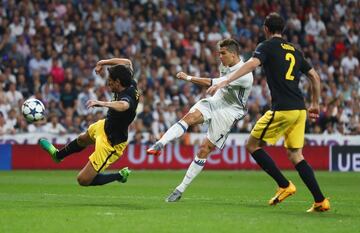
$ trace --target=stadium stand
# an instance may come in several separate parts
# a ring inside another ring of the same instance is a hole
[[[83,1],[79,0],[65,1],[18,1],[10,0],[0,2],[0,135],[28,132],[39,132],[78,133],[95,120],[104,116],[104,109],[87,110],[83,105],[89,98],[110,99],[111,95],[105,87],[105,79],[96,75],[93,69],[98,60],[114,57],[129,57],[133,61],[139,89],[143,91],[138,110],[138,117],[131,127],[134,137],[128,140],[134,143],[141,141],[141,133],[146,132],[158,137],[180,118],[196,101],[204,97],[206,89],[177,80],[174,75],[181,70],[197,76],[218,77],[218,63],[215,59],[215,41],[231,36],[240,42],[244,61],[249,58],[256,45],[264,39],[261,25],[265,15],[273,11],[279,12],[287,21],[286,36],[293,44],[300,47],[321,76],[321,114],[317,122],[308,122],[305,132],[315,134],[334,134],[353,135],[360,134],[360,73],[359,62],[360,0],[320,1],[295,0],[291,1],[242,0],[198,1],[111,1]],[[259,68],[254,74],[255,80],[248,105],[249,115],[237,124],[233,132],[248,133],[258,118],[269,108],[270,96],[263,73]],[[48,123],[27,124],[21,115],[20,107],[24,100],[30,97],[35,97],[43,101],[48,112]],[[306,78],[302,78],[300,85],[307,100],[310,86]],[[205,132],[203,127],[190,128],[190,132]],[[57,131],[51,128],[50,120],[56,122]]]

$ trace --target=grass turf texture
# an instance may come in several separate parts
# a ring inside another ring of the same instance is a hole
[[[332,210],[326,213],[305,213],[312,203],[311,195],[295,172],[285,172],[286,176],[294,182],[298,190],[296,194],[277,206],[268,206],[267,201],[275,192],[275,184],[264,172],[234,171],[204,171],[193,183],[178,203],[165,203],[164,199],[182,179],[185,171],[133,171],[126,184],[115,183],[98,187],[81,187],[76,184],[76,171],[12,171],[8,172],[0,172],[0,233],[59,232],[63,233],[78,232],[142,232],[249,232],[253,233],[292,232],[359,232],[360,226],[360,173],[340,173],[316,172],[318,179],[326,195],[331,198]]]

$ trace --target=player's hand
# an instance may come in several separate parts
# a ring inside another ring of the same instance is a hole
[[[320,109],[318,104],[311,104],[311,105],[308,109],[309,117],[310,119],[315,120],[318,118],[319,118]]]
[[[216,92],[218,90],[226,86],[227,86],[228,82],[227,84],[227,80],[225,80],[219,83],[214,85],[207,89],[207,94],[214,95]]]
[[[179,79],[186,80],[186,79],[188,75],[187,74],[183,72],[178,72],[180,73],[177,73],[176,77]]]
[[[95,68],[95,73],[99,75],[102,73],[103,67],[102,65],[97,64]]]
[[[87,108],[96,107],[101,107],[103,106],[102,102],[103,103],[102,101],[94,100],[88,100],[86,104]]]

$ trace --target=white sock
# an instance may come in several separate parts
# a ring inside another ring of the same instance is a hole
[[[176,123],[168,129],[159,141],[164,147],[168,142],[169,142],[175,139],[179,138],[186,132],[188,128],[188,124],[185,121],[181,120],[180,121]]]
[[[176,189],[180,191],[180,192],[184,192],[188,186],[202,170],[206,162],[206,159],[202,159],[195,156],[194,160],[193,160],[188,169],[182,182]]]

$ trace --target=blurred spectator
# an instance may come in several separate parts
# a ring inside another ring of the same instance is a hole
[[[14,43],[11,47],[11,50],[8,55],[8,60],[9,58],[10,62],[16,64],[16,66],[24,66],[25,64],[25,59],[22,54],[18,51],[17,46],[18,45]]]
[[[164,112],[163,114],[165,122],[168,127],[174,124],[179,120],[182,118],[182,117],[178,119],[177,115],[176,114],[176,109],[174,105],[173,104],[169,104],[167,108],[164,108]],[[186,109],[185,111],[187,111]]]
[[[84,86],[84,90],[80,92],[77,98],[77,113],[81,116],[83,116],[91,113],[94,112],[94,109],[89,109],[86,107],[86,103],[87,101],[97,99],[97,97],[93,91],[94,90],[90,89],[90,85],[88,84],[87,84]]]
[[[151,129],[152,129],[151,132],[156,138],[160,138],[161,137],[163,132],[167,132],[166,131],[169,127],[169,125],[167,125],[165,120],[163,114],[159,114],[159,119],[156,119],[158,120],[152,122]]]
[[[324,23],[321,19],[319,14],[315,14],[313,15],[312,13],[308,15],[308,20],[306,24],[305,25],[305,31],[308,38],[309,43],[313,43],[318,36],[319,36],[321,31],[326,31],[326,28]]]
[[[22,94],[24,99],[27,99],[30,95],[31,90],[30,89],[28,83],[26,82],[26,78],[24,74],[19,74],[18,77],[17,86],[16,84],[16,89]]]
[[[5,120],[5,118],[2,112],[0,112],[0,135],[9,134],[14,134],[15,132],[15,131],[14,127],[10,121]]]
[[[37,51],[35,54],[35,57],[31,58],[29,62],[29,72],[31,76],[35,71],[37,71],[42,75],[46,75],[48,72],[46,64],[46,62],[43,58],[41,54],[41,51]]]
[[[16,84],[14,83],[10,83],[9,85],[9,89],[6,93],[5,96],[6,98],[9,102],[12,107],[16,107],[20,106],[20,104],[23,100],[23,96],[21,92],[17,90],[16,89]]]
[[[22,116],[18,116],[17,118],[17,122],[15,126],[16,132],[17,133],[26,133],[30,132],[28,130],[28,125],[26,121]]]
[[[65,109],[70,108],[75,109],[77,102],[77,94],[73,87],[72,87],[71,83],[67,82],[67,84],[66,82],[62,91],[61,89],[60,98],[61,104],[60,106],[62,111],[65,111]]]
[[[45,132],[43,128],[45,122],[43,121],[38,121],[34,122],[28,125],[27,131],[30,133],[38,133]]]
[[[336,4],[335,5],[335,12],[340,16],[338,17],[343,17],[345,13],[347,8],[346,3],[346,1],[345,0],[341,0]]]
[[[6,123],[8,123],[13,129],[17,123],[17,112],[15,108],[13,108],[9,110],[8,115],[6,119]]]
[[[54,58],[53,60],[52,58],[52,66],[50,72],[51,77],[52,75],[52,79],[54,83],[61,84],[63,83],[65,79],[64,70],[60,63],[58,59]]]
[[[148,130],[150,130],[151,124],[152,126],[153,119],[152,112],[151,114],[151,109],[150,105],[145,105],[143,111],[144,112],[139,113],[137,117],[137,118],[142,120],[143,124],[147,129]]]
[[[82,118],[78,116],[74,116],[76,117],[73,117],[72,126],[73,126],[72,130],[73,128],[73,132],[78,134],[84,132],[87,128],[82,127]]]
[[[10,67],[6,67],[4,70],[4,74],[3,75],[5,76],[5,80],[6,84],[12,83],[16,83],[16,76],[12,73],[13,71]]]
[[[4,61],[8,61],[8,54],[11,48],[11,44],[9,31],[5,31],[5,32],[2,36],[0,42],[0,54],[2,58]]]
[[[66,116],[66,118],[64,120],[64,125],[63,125],[66,130],[67,133],[72,133],[77,134],[82,133],[82,130],[80,128],[80,123],[82,123],[78,120],[81,119],[78,117],[73,119],[72,116]]]
[[[142,144],[143,142],[143,136],[142,132],[139,131],[135,132],[135,133],[132,139],[130,141],[129,139],[129,144]]]
[[[18,51],[21,55],[23,59],[27,59],[30,54],[31,53],[30,48],[23,35],[20,36],[19,35],[17,39],[18,41],[16,45],[17,53]]]
[[[5,93],[4,93],[0,91],[0,110],[1,114],[5,117],[6,120],[7,118],[7,114],[10,109],[11,109],[11,105],[9,103],[9,101],[8,101],[6,96]]]
[[[324,135],[328,135],[338,133],[336,127],[335,129],[333,124],[329,122],[329,123],[326,124],[326,128],[323,132]]]
[[[297,34],[301,32],[301,22],[298,18],[296,14],[297,13],[292,13],[290,17],[287,22],[288,31],[289,30],[293,30],[296,34],[297,32]]]
[[[348,49],[347,55],[342,58],[341,63],[341,67],[343,68],[344,74],[348,75],[350,71],[352,72],[359,67],[359,62],[358,58],[354,57],[353,55],[353,51],[352,49]]]
[[[118,16],[116,20],[115,21],[115,29],[117,36],[121,37],[123,34],[124,33],[132,33],[132,22],[130,18],[128,16],[128,11],[126,11],[122,9],[121,8],[118,12]]]
[[[14,40],[15,40],[17,36],[21,36],[23,34],[24,30],[24,26],[20,21],[20,19],[18,15],[15,15],[12,21],[9,26],[11,39]]]
[[[49,119],[50,121],[43,126],[43,131],[48,133],[57,134],[65,134],[67,132],[66,130],[60,122],[59,124],[59,121],[58,116],[54,115],[51,115]]]

